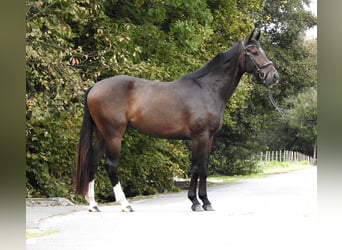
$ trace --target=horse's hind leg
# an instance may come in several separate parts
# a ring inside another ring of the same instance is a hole
[[[101,135],[97,129],[96,130],[96,137],[97,139],[94,146],[94,153],[95,151],[94,160],[94,168],[92,168],[90,173],[88,187],[88,191],[86,195],[85,194],[85,198],[89,204],[88,209],[89,212],[100,212],[100,210],[96,201],[95,200],[95,177],[97,170],[98,165],[100,161],[100,159],[103,155],[104,151],[104,139]]]
[[[91,212],[100,212],[97,202],[95,200],[94,182],[94,178],[91,179],[93,180],[89,182],[88,187],[88,191],[86,196],[85,197],[89,205],[88,207],[88,211]]]
[[[134,211],[131,206],[127,200],[123,191],[119,180],[118,171],[118,165],[119,157],[121,146],[121,142],[122,138],[120,137],[115,137],[106,141],[106,161],[104,166],[107,172],[112,185],[115,196],[116,202],[117,200],[120,204],[123,212],[132,212]]]

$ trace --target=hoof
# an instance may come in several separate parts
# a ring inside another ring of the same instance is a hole
[[[89,212],[101,212],[101,210],[96,206],[93,207],[88,209]]]
[[[193,204],[191,207],[192,211],[198,212],[203,211],[203,210],[200,204]]]
[[[215,210],[212,206],[211,204],[205,204],[207,205],[203,205],[203,209],[206,211],[215,211]]]
[[[128,206],[124,208],[122,208],[122,212],[134,212],[133,208],[129,205],[130,206]]]

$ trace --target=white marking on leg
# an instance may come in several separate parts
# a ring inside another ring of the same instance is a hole
[[[90,182],[89,181],[88,188],[88,192],[86,196],[85,197],[85,198],[87,201],[89,205],[88,209],[92,209],[92,208],[97,206],[97,204],[95,200],[94,182],[94,180]]]
[[[122,207],[122,210],[125,211],[129,211],[128,206],[130,206],[130,205],[126,198],[121,186],[120,182],[113,187],[113,188],[116,200],[117,201],[119,202]]]

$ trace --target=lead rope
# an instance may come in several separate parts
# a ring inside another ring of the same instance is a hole
[[[268,93],[269,98],[272,104],[277,111],[283,119],[287,122],[290,120],[295,120],[309,122],[314,122],[318,119],[317,118],[313,119],[306,119],[294,117],[288,118],[288,116],[285,112],[275,101],[271,92],[270,87],[267,87]]]
[[[269,86],[268,88],[267,86],[268,94],[269,98],[272,104],[276,110],[285,121],[288,122],[288,119],[286,118],[286,114],[284,110],[278,105],[277,104],[274,99]]]

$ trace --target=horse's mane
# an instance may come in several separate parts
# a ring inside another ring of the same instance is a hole
[[[236,52],[238,51],[239,47],[239,42],[233,45],[230,49],[224,52],[222,52],[218,54],[204,65],[204,66],[197,70],[193,72],[186,74],[180,78],[185,79],[198,78],[203,76],[210,72],[216,67],[227,62],[236,56]]]

